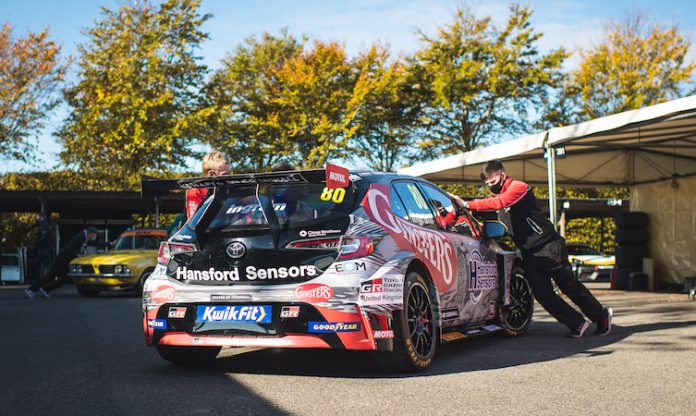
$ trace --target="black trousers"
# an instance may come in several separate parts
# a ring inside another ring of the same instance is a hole
[[[577,278],[573,272],[568,258],[567,247],[562,237],[547,243],[539,249],[534,251],[523,251],[522,255],[525,275],[532,288],[535,299],[556,319],[570,328],[575,329],[584,321],[584,317],[573,308],[554,292],[551,279],[555,281],[560,290],[572,300],[580,309],[585,316],[594,322],[600,321],[603,317],[603,307],[591,293]]]
[[[71,259],[67,259],[57,256],[53,261],[47,273],[44,274],[41,279],[32,284],[29,289],[33,291],[36,291],[42,288],[46,291],[49,292],[65,284],[67,277],[68,266]]]

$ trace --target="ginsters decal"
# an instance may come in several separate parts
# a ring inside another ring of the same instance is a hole
[[[383,226],[401,248],[412,252],[427,266],[439,291],[444,292],[451,289],[456,280],[457,264],[455,249],[444,233],[435,230],[425,229],[420,227],[392,214],[390,198],[390,191],[389,186],[381,184],[373,184],[361,204],[371,220]]]

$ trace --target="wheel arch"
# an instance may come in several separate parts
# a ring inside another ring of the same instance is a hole
[[[410,262],[406,271],[406,275],[412,271],[420,273],[427,282],[429,287],[434,304],[435,308],[436,318],[437,325],[440,332],[442,331],[441,310],[441,306],[440,295],[434,282],[426,266],[423,262],[418,259],[414,259]]]

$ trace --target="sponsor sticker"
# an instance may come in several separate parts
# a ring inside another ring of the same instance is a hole
[[[332,288],[323,284],[307,284],[298,287],[294,290],[294,294],[297,299],[311,303],[319,303],[328,301],[333,297],[334,293]]]
[[[333,264],[333,269],[339,274],[345,274],[358,273],[362,272],[367,271],[367,266],[366,262],[362,261],[346,261],[342,262],[338,262]]]
[[[300,237],[322,237],[333,234],[339,234],[343,232],[340,230],[300,230],[298,234],[299,234]]]
[[[185,307],[170,307],[168,311],[168,318],[184,318],[186,314],[187,308]]]
[[[299,315],[300,307],[298,306],[285,306],[281,308],[280,317],[283,318],[297,318]]]
[[[344,188],[349,185],[349,170],[343,167],[333,164],[327,163],[325,168],[326,176],[326,185],[328,189]]]
[[[252,295],[250,294],[210,294],[210,301],[252,301]]]
[[[443,310],[442,313],[442,319],[445,320],[455,319],[459,318],[460,314],[459,310],[457,309],[451,309],[447,310]]]
[[[474,330],[469,330],[468,329],[467,334],[472,334],[470,335],[477,334],[481,333],[482,332],[478,329],[472,329]]]
[[[361,283],[360,287],[359,304],[364,305],[402,304],[403,304],[403,279],[400,277],[385,276],[367,281]]]
[[[313,277],[319,275],[315,265],[301,265],[299,266],[264,268],[258,268],[254,266],[248,266],[241,270],[235,267],[230,270],[217,270],[213,267],[206,270],[192,270],[185,267],[177,268],[175,277],[179,280],[185,281],[189,280],[198,281],[239,281],[242,279],[250,281],[259,280],[265,280],[282,279],[304,277]]]
[[[326,333],[349,332],[356,332],[360,330],[360,322],[317,322],[309,321],[308,324],[308,332],[313,333]]]
[[[469,297],[473,304],[477,304],[479,302],[484,291],[495,289],[497,285],[498,270],[496,264],[492,262],[488,262],[484,260],[481,254],[478,250],[474,250],[471,255],[468,261],[469,277]]]
[[[172,301],[175,297],[176,293],[176,289],[172,286],[168,285],[163,285],[165,286],[160,286],[156,288],[152,291],[150,295],[152,302],[157,303],[164,303]]]
[[[389,339],[394,338],[394,334],[393,330],[378,330],[373,332],[373,338],[376,339]]]
[[[496,325],[491,324],[483,327],[481,328],[489,332],[494,332],[502,329],[502,328]]]
[[[391,192],[387,185],[379,184],[372,184],[362,204],[370,219],[380,225],[392,236],[399,247],[413,252],[419,259],[423,261],[434,275],[434,281],[439,291],[444,292],[452,288],[457,274],[457,259],[454,247],[446,234],[439,231],[421,228],[393,214],[389,196]]]
[[[156,329],[166,329],[167,327],[167,321],[162,319],[149,319],[148,322],[148,327]]]
[[[450,332],[442,334],[442,339],[447,342],[454,341],[460,339],[462,339],[466,337],[463,333],[459,332]]]
[[[272,318],[272,306],[268,305],[233,305],[229,306],[197,306],[197,322],[243,322],[270,323]]]

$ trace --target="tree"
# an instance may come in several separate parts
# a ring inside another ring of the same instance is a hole
[[[222,61],[222,67],[216,71],[205,89],[204,102],[197,115],[198,135],[211,146],[234,156],[233,161],[233,172],[256,171],[264,171],[281,159],[286,159],[295,163],[299,162],[294,145],[289,139],[289,133],[279,127],[278,119],[281,109],[274,99],[279,88],[276,74],[289,60],[302,54],[304,39],[298,40],[282,31],[280,37],[265,33],[260,38],[250,37],[231,54]]]
[[[349,141],[355,134],[357,127],[356,120],[357,112],[368,91],[368,84],[356,82],[358,78],[353,63],[348,60],[344,46],[334,42],[326,43],[316,40],[311,48],[287,60],[281,68],[275,72],[277,84],[273,92],[273,103],[278,106],[277,122],[279,127],[294,145],[300,160],[306,168],[321,167],[330,159],[345,158],[349,156]]]
[[[420,141],[421,157],[428,158],[471,150],[504,135],[526,133],[533,125],[531,108],[541,107],[550,91],[560,82],[561,66],[568,55],[562,48],[545,55],[539,55],[537,44],[542,34],[533,30],[530,25],[531,9],[517,5],[510,5],[510,17],[502,28],[494,27],[490,17],[478,18],[468,10],[458,9],[451,24],[440,28],[436,37],[429,37],[420,33],[425,46],[415,54],[414,72],[420,81],[428,104],[423,121],[424,139]]]
[[[27,161],[34,145],[29,141],[31,134],[42,128],[45,117],[60,102],[55,93],[65,74],[66,66],[60,57],[60,47],[53,41],[49,39],[48,28],[39,33],[27,33],[24,37],[13,39],[12,28],[7,22],[0,26],[0,156],[23,161]]]
[[[416,86],[411,73],[404,59],[397,59],[390,62],[388,49],[373,44],[369,50],[358,57],[356,67],[359,74],[358,84],[363,84],[367,91],[356,118],[357,129],[353,146],[353,154],[366,160],[370,168],[381,171],[393,171],[398,162],[408,159],[411,155],[411,150],[415,140],[414,135],[422,105],[414,91]]]
[[[100,179],[103,187],[132,188],[137,181],[137,176],[141,171],[165,172],[183,165],[186,157],[192,154],[190,147],[191,142],[190,121],[206,71],[194,52],[208,36],[199,29],[208,16],[198,14],[200,0],[168,0],[156,6],[146,2],[137,5],[123,5],[117,10],[102,9],[102,19],[86,32],[88,43],[79,46],[79,82],[65,91],[66,99],[72,110],[58,134],[64,148],[61,159],[87,177]]]
[[[686,61],[688,51],[691,45],[691,41],[683,37],[674,26],[664,27],[656,23],[648,25],[640,14],[634,14],[621,23],[613,22],[605,29],[604,41],[586,51],[581,51],[582,60],[578,69],[571,72],[565,94],[574,101],[576,106],[575,121],[581,121],[647,106],[682,96],[685,90],[685,86],[692,82],[692,75],[696,65]]]

